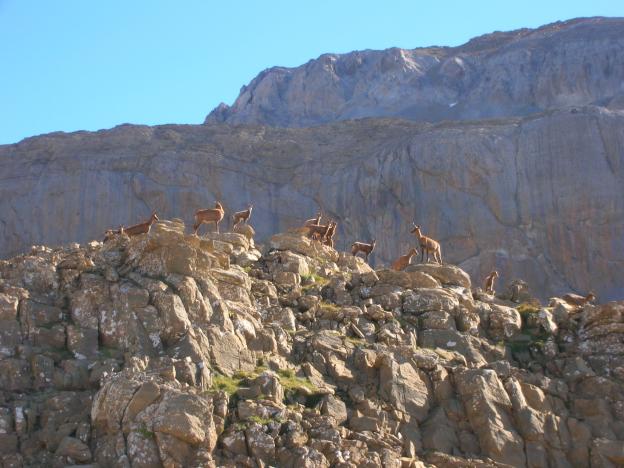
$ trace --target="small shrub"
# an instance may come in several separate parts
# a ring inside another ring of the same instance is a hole
[[[146,426],[144,424],[143,426],[139,428],[137,432],[142,435],[145,439],[150,439],[155,437],[155,436],[154,432],[148,430]]]
[[[540,307],[535,305],[527,302],[524,302],[516,307],[516,310],[522,315],[532,314],[535,313],[539,312],[540,308]]]

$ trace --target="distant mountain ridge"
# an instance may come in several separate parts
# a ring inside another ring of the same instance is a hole
[[[622,55],[624,48],[624,18],[583,18],[550,24],[536,29],[524,29],[508,32],[496,32],[477,37],[458,47],[437,47],[356,51],[345,54],[325,54],[298,67],[275,67],[265,70],[244,87],[232,107],[222,103],[207,116],[206,123],[257,124],[290,127],[301,127],[362,117],[395,117],[425,121],[458,120],[522,116],[554,108],[592,104],[624,109],[624,62]]]

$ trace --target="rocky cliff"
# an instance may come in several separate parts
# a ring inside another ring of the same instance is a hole
[[[213,467],[432,467],[577,466],[612,467],[624,465],[624,302],[574,308],[557,299],[544,308],[525,290],[512,303],[507,295],[492,296],[474,291],[468,274],[452,265],[413,264],[401,272],[371,268],[361,260],[290,233],[273,235],[262,252],[256,249],[250,225],[231,232],[200,237],[186,234],[181,220],[157,222],[148,234],[53,248],[39,246],[24,254],[0,263],[0,466]]]
[[[474,39],[459,47],[435,47],[411,49],[366,50],[344,54],[325,54],[297,68],[275,67],[262,72],[247,86],[243,87],[239,96],[231,107],[223,104],[210,113],[205,122],[254,123],[291,127],[304,126],[354,118],[391,116],[423,121],[455,120],[527,115],[548,109],[593,103],[622,109],[624,105],[624,89],[621,78],[624,74],[624,18],[588,18],[555,23],[538,28],[488,34]]]
[[[429,124],[394,120],[365,119],[303,129],[219,125],[145,127],[124,125],[108,131],[50,134],[0,148],[1,173],[0,190],[0,255],[5,256],[23,251],[33,244],[52,244],[101,238],[105,229],[137,223],[154,209],[163,217],[181,217],[190,225],[195,210],[221,200],[229,214],[255,202],[252,218],[262,242],[275,233],[299,225],[321,208],[326,215],[339,220],[338,246],[345,250],[355,240],[379,239],[372,261],[377,265],[387,264],[416,243],[409,230],[412,220],[423,226],[424,233],[441,241],[444,261],[462,265],[478,283],[494,268],[500,269],[504,283],[516,277],[525,278],[540,297],[576,290],[583,293],[593,288],[602,300],[622,298],[624,258],[624,187],[624,115],[597,106],[549,112],[518,119]]]

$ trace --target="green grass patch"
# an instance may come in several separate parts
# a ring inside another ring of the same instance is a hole
[[[239,377],[230,377],[223,375],[219,374],[215,374],[213,377],[212,389],[216,391],[222,391],[231,396],[237,393],[243,379]]]
[[[314,288],[321,288],[329,283],[329,279],[314,273],[309,274],[301,276],[302,284],[302,289],[305,291]]]
[[[222,374],[215,373],[213,377],[213,382],[211,390],[216,391],[223,391],[229,395],[230,397],[236,394],[245,380],[250,380],[255,378],[267,369],[267,366],[260,365],[252,371],[237,371],[231,378]]]
[[[155,437],[155,436],[154,432],[148,430],[146,426],[144,424],[143,426],[139,428],[137,432],[142,435],[145,439],[151,439]]]
[[[340,307],[328,301],[324,300],[322,300],[319,304],[319,310],[334,313],[338,313],[340,309]]]
[[[367,343],[364,339],[348,336],[347,335],[346,340],[348,342],[356,346],[365,346]]]
[[[541,308],[541,307],[535,304],[524,302],[517,306],[516,309],[521,315],[525,315],[529,314],[538,313]]]
[[[282,369],[277,372],[280,380],[281,385],[284,387],[285,393],[291,391],[295,392],[301,389],[308,392],[314,393],[318,392],[318,388],[310,382],[308,378],[304,378],[296,376],[293,370],[289,369]]]

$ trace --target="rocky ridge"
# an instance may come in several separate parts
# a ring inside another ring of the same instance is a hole
[[[433,47],[410,49],[365,50],[342,54],[325,54],[296,68],[274,67],[264,71],[243,88],[232,106],[222,104],[209,114],[205,123],[256,124],[291,127],[302,127],[343,120],[367,117],[397,117],[428,122],[521,116],[556,108],[594,104],[617,109],[624,109],[624,91],[620,79],[624,72],[624,19],[595,17],[558,22],[537,28],[487,34],[473,39],[460,47]]]
[[[624,462],[624,302],[573,309],[556,299],[544,308],[526,291],[512,302],[507,291],[495,298],[473,289],[469,275],[453,265],[414,264],[401,272],[371,268],[361,260],[291,233],[273,235],[263,248],[254,244],[254,229],[242,224],[236,232],[189,236],[181,220],[156,222],[148,235],[53,248],[35,246],[26,254],[0,262],[0,465],[4,467],[90,465],[119,467],[266,466],[344,467],[501,466],[621,466]]]
[[[196,209],[210,207],[220,199],[228,215],[254,202],[253,220],[259,241],[298,225],[320,210],[338,221],[337,246],[346,251],[353,241],[379,240],[371,259],[374,265],[388,264],[415,244],[409,230],[412,220],[423,226],[423,233],[441,241],[444,260],[462,266],[473,278],[483,278],[495,267],[504,282],[523,277],[541,299],[573,290],[583,294],[593,289],[602,301],[623,298],[621,275],[624,263],[624,198],[616,196],[624,191],[624,114],[596,106],[544,113],[520,119],[429,124],[396,120],[363,119],[304,129],[219,125],[145,127],[126,125],[107,131],[51,134],[0,147],[0,257],[18,254],[34,244],[54,245],[100,238],[107,228],[133,224],[147,218],[153,209],[163,218],[183,216],[188,225]]]

